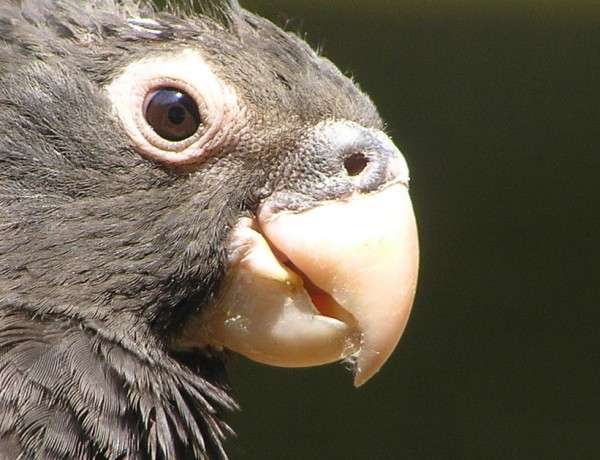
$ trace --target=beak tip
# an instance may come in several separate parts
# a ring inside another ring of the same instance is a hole
[[[355,367],[353,384],[357,388],[369,381],[382,367],[384,363],[388,360],[390,352],[389,354],[384,354],[369,350],[360,350]]]
[[[377,374],[384,364],[389,358],[393,350],[390,350],[389,353],[384,353],[372,350],[361,350],[358,355],[355,367],[353,384],[357,388],[368,382],[375,374]]]
[[[377,369],[377,371],[370,373],[368,375],[359,368],[355,369],[353,384],[355,388],[359,388],[363,385],[369,380],[377,373],[379,369]]]

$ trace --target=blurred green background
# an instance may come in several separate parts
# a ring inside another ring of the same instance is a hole
[[[420,230],[422,257],[419,288],[412,315],[400,346],[380,373],[361,389],[353,389],[351,376],[340,364],[301,370],[272,369],[240,359],[233,364],[233,385],[243,411],[231,417],[240,439],[230,447],[233,459],[289,459],[512,458],[600,458],[600,2],[596,1],[355,1],[241,0],[247,8],[295,31],[300,30],[312,45],[322,46],[325,55],[354,77],[377,104],[396,143],[406,156],[412,171],[411,191]]]

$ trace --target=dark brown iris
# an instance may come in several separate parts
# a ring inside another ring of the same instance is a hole
[[[146,106],[144,115],[147,122],[159,136],[168,141],[176,142],[188,139],[196,133],[202,124],[202,122],[197,103],[190,95],[176,88],[167,87],[156,90],[149,95],[149,100]]]

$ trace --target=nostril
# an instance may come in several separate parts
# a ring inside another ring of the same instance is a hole
[[[354,153],[347,157],[344,161],[344,166],[349,176],[356,176],[362,173],[368,164],[368,160],[366,156],[362,153]]]

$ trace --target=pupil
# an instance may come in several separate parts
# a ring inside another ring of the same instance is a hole
[[[186,114],[184,109],[180,106],[175,106],[171,108],[170,108],[168,112],[168,118],[170,122],[176,125],[178,125],[184,122],[185,120]]]

